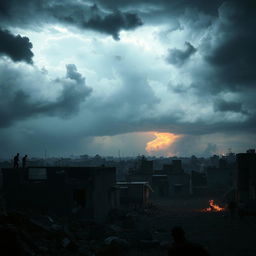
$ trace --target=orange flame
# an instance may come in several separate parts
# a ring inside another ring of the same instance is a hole
[[[226,209],[224,208],[223,208],[215,204],[214,205],[214,200],[209,200],[209,207],[202,210],[202,212],[213,212],[211,211],[216,212],[223,211]]]
[[[171,145],[176,141],[176,139],[180,137],[181,136],[170,133],[167,133],[153,132],[153,134],[156,138],[151,141],[150,141],[146,144],[146,148],[145,149],[148,153],[152,153],[153,151],[157,151],[166,149],[167,148]]]

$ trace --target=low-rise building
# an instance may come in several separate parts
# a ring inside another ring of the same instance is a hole
[[[70,216],[74,215],[78,217],[92,219],[99,221],[104,221],[112,208],[116,208],[118,203],[116,199],[116,170],[112,167],[31,167],[24,169],[2,168],[3,178],[3,187],[7,209],[31,209],[45,213],[51,213],[59,215]]]
[[[168,177],[169,191],[168,193],[169,197],[185,197],[190,195],[190,175],[187,173],[185,173],[182,167],[182,163],[181,160],[173,160],[171,165],[162,166],[165,171],[166,169],[166,173]]]
[[[149,204],[150,202],[150,195],[153,191],[151,187],[148,182],[142,181],[144,182],[117,182],[117,186],[119,190],[120,196],[120,205],[123,206],[145,206]]]
[[[218,167],[208,166],[206,169],[206,171],[207,183],[209,191],[214,191],[218,193],[223,193],[229,190],[233,187],[234,187],[234,178],[236,170],[236,166],[232,163],[228,163],[226,159],[220,159],[219,161],[219,165]]]
[[[255,150],[248,150],[247,153],[243,153],[237,154],[237,178],[236,182],[237,196],[238,201],[242,201],[245,202],[251,200],[256,200],[256,157]]]
[[[167,197],[168,197],[169,193],[169,186],[168,179],[168,175],[164,174],[155,174],[153,175],[152,176],[152,187],[154,191],[153,195],[155,198],[162,197],[160,198]]]
[[[191,188],[190,186],[191,194],[194,196],[206,196],[208,195],[207,178],[205,173],[195,172],[197,171],[191,171],[190,184]]]
[[[145,156],[143,156],[138,158],[134,167],[129,169],[128,175],[127,176],[127,180],[130,181],[138,181],[136,182],[142,181],[146,181],[150,183],[151,185],[152,179],[151,181],[153,173],[154,175],[154,170],[153,165],[154,167],[154,162],[150,160],[147,160]]]

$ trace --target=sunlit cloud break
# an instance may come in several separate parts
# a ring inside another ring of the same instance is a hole
[[[181,135],[177,135],[172,133],[168,133],[152,132],[155,137],[152,141],[147,142],[145,149],[149,154],[159,151],[162,151],[170,148],[170,147],[177,139],[181,137]]]

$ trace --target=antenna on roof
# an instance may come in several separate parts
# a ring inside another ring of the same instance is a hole
[[[119,148],[118,152],[119,162],[120,160],[120,150]]]

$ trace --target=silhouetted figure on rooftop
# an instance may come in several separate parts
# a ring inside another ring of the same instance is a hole
[[[187,256],[191,255],[202,256],[207,256],[211,255],[207,252],[208,251],[201,246],[201,245],[189,242],[185,237],[185,233],[182,227],[177,226],[172,229],[172,236],[174,241],[173,243],[170,247],[168,251],[168,256]]]
[[[19,166],[19,153],[17,153],[14,158],[14,168],[18,168]]]
[[[27,159],[28,156],[26,154],[22,159],[22,168],[25,168],[26,167]]]

